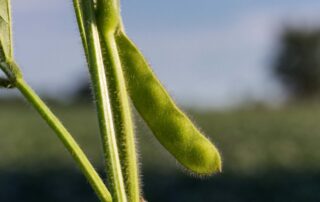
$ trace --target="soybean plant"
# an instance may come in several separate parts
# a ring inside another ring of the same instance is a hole
[[[6,78],[0,78],[0,86],[4,88],[17,88],[31,105],[37,110],[42,117],[55,132],[81,169],[99,198],[102,202],[138,202],[143,200],[138,170],[134,130],[131,112],[130,100],[161,144],[189,171],[199,175],[208,175],[221,171],[221,158],[217,149],[194,125],[190,120],[176,105],[155,75],[140,51],[125,33],[120,13],[120,0],[73,0],[74,8],[91,79],[102,141],[107,179],[107,187],[74,139],[64,126],[26,82],[23,77],[19,67],[15,62],[13,55],[11,25],[10,0],[0,0],[0,67],[5,74]]]

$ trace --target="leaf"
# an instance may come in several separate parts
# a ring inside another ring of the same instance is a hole
[[[13,55],[12,44],[12,40],[11,21],[10,0],[0,0],[0,48],[1,48],[5,58],[3,58],[3,54],[1,59],[0,57],[0,60],[12,59]],[[1,58],[1,54],[0,56]]]

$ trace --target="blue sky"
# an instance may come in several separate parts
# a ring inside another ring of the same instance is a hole
[[[249,99],[258,100],[277,101],[283,99],[283,92],[270,74],[270,64],[276,50],[278,37],[283,26],[287,24],[302,24],[306,26],[320,26],[320,1],[314,0],[262,0],[258,1],[248,0],[186,0],[182,1],[166,0],[157,1],[143,0],[122,0],[122,12],[127,32],[142,50],[165,86],[169,91],[180,103],[216,106],[225,106],[245,101]],[[70,92],[86,76],[87,71],[73,11],[71,0],[32,0],[24,1],[12,0],[13,10],[15,49],[15,56],[22,68],[26,78],[37,91],[63,96]]]

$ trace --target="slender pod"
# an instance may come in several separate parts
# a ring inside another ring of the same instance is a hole
[[[162,145],[184,166],[189,170],[201,175],[208,175],[221,170],[221,160],[219,152],[216,148],[193,124],[190,120],[176,105],[152,71],[144,57],[132,42],[127,37],[121,30],[116,35],[116,39],[125,76],[129,93],[134,105],[138,111]]]

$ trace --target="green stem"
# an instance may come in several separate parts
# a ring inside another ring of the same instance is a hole
[[[133,126],[130,107],[123,73],[115,39],[115,34],[120,24],[120,0],[97,0],[97,5],[96,12],[98,28],[102,39],[100,43],[104,51],[103,57],[104,56],[105,67],[109,84],[109,89],[114,120],[118,143],[119,153],[121,160],[122,171],[125,179],[125,184],[128,198],[130,202],[138,202],[140,194],[139,187],[138,169],[137,162]]]
[[[117,47],[114,36],[111,32],[108,36],[105,32],[103,36],[104,40],[102,44],[105,52],[103,53],[104,58],[106,71],[110,89],[112,93],[110,94],[111,102],[114,118],[118,144],[119,148],[119,153],[121,161],[122,170],[125,180],[125,185],[129,201],[132,202],[140,202],[140,194],[139,177],[134,136],[134,131],[133,126],[130,106],[129,99],[126,87],[122,68]]]
[[[28,84],[21,78],[17,78],[15,85],[24,96],[33,106],[47,123],[56,133],[61,141],[71,154],[74,159],[78,164],[101,201],[106,202],[111,202],[112,200],[111,196],[105,185],[93,167],[84,153],[68,131],[62,124],[59,120],[46,105],[38,96]]]
[[[103,146],[105,157],[107,173],[112,195],[114,201],[119,202],[125,202],[127,201],[120,162],[117,143],[113,117],[110,100],[109,90],[104,67],[99,35],[97,28],[94,10],[91,0],[88,0],[83,6],[83,11],[85,18],[85,27],[87,36],[88,58],[89,68],[95,96],[98,116],[101,136],[102,136]]]
[[[11,42],[10,45],[10,52],[8,56],[7,57],[11,59],[13,59],[14,55],[13,51],[12,34],[13,36],[12,31],[12,24],[10,24],[9,33],[9,41]],[[11,5],[11,0],[8,0],[8,12],[7,10],[9,19],[8,21],[11,23],[12,21],[12,17],[11,10],[12,12]]]
[[[73,4],[76,16],[78,26],[84,49],[87,60],[88,58],[88,53],[87,38],[85,26],[84,21],[83,5],[81,0],[73,0]]]

